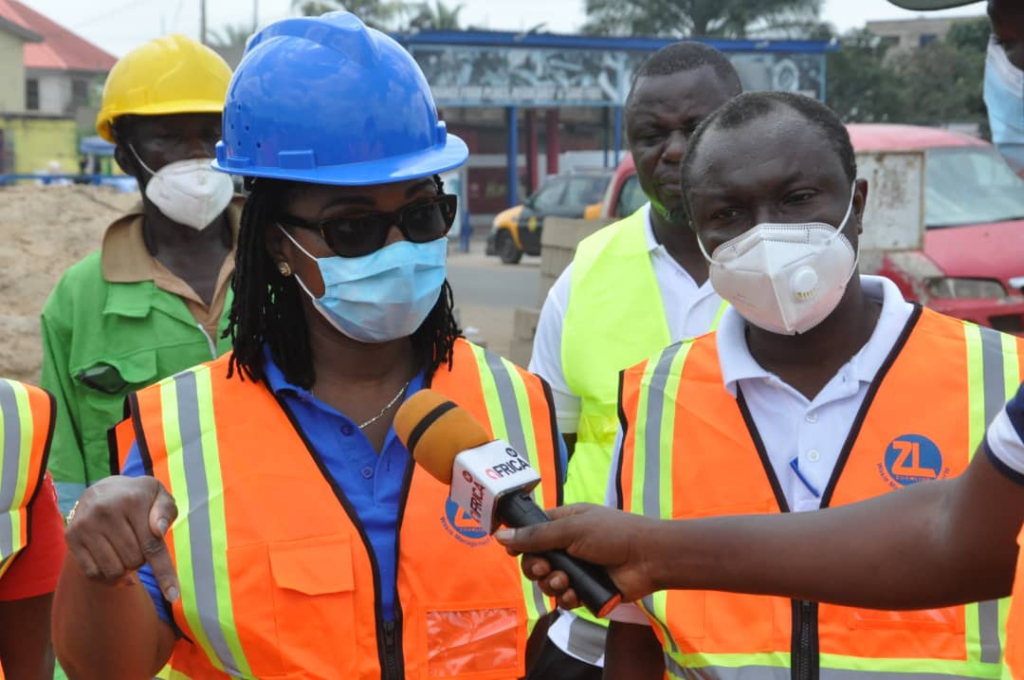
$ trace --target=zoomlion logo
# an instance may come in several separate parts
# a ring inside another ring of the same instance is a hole
[[[912,485],[920,482],[948,478],[951,470],[944,466],[943,456],[935,443],[921,435],[904,435],[891,442],[885,453],[883,462],[878,464],[878,470],[883,479],[894,489]]]
[[[490,542],[490,537],[477,521],[450,499],[447,499],[445,507],[445,512],[441,519],[442,524],[447,532],[456,540],[471,547],[476,547],[484,545]]]

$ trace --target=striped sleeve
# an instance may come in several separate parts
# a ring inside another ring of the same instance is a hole
[[[1002,473],[1017,483],[1024,485],[1024,384],[994,420],[987,431],[984,446],[985,452],[992,464]]]

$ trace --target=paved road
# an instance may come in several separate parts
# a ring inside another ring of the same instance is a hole
[[[473,243],[477,251],[466,254],[450,253],[448,264],[448,278],[453,288],[456,305],[481,305],[506,308],[526,307],[532,308],[537,305],[539,281],[539,258],[526,257],[517,265],[503,265],[497,257],[485,257],[479,249],[479,244]]]
[[[536,308],[539,284],[539,258],[526,257],[517,265],[503,265],[496,257],[486,257],[482,254],[483,244],[473,242],[473,252],[466,254],[455,252],[450,253],[448,263],[448,278],[453,288],[456,308],[461,325],[471,339],[483,343],[494,352],[517,360],[525,366],[529,355],[511,357],[515,308]]]

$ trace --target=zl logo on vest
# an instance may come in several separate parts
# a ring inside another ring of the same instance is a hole
[[[948,478],[951,470],[944,466],[943,457],[937,445],[925,436],[911,434],[899,437],[891,442],[884,454],[884,460],[877,466],[880,474],[892,489],[896,489],[925,481]]]
[[[447,532],[456,540],[468,546],[475,547],[485,545],[490,542],[490,537],[477,521],[473,518],[457,504],[449,498],[446,502],[444,515],[441,521]]]

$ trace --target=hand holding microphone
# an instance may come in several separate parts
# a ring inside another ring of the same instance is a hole
[[[494,533],[500,525],[519,528],[550,522],[550,517],[531,499],[530,492],[540,481],[540,477],[523,455],[505,442],[492,440],[471,414],[435,391],[422,390],[407,400],[397,412],[394,423],[395,431],[419,465],[441,482],[451,487],[451,499],[459,505],[489,533]],[[553,550],[540,554],[553,568],[566,574],[579,600],[596,616],[605,616],[621,602],[621,595],[603,568],[577,559],[560,550]]]

